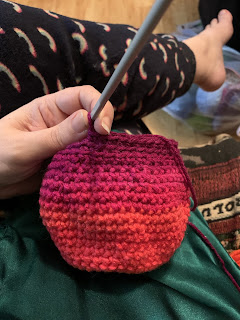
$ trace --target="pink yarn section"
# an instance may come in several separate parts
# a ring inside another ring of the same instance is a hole
[[[40,212],[43,222],[64,259],[71,265],[82,270],[111,272],[140,273],[150,271],[167,262],[182,242],[190,212],[190,203],[189,199],[191,187],[182,166],[181,160],[176,142],[159,136],[150,135],[134,136],[124,134],[112,133],[108,136],[100,136],[91,128],[88,137],[82,142],[73,144],[54,156],[45,175],[40,192]]]

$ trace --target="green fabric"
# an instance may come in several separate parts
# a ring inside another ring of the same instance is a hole
[[[0,253],[1,257],[0,266],[0,320],[7,320],[19,319],[24,320],[75,320],[79,319],[88,320],[127,320],[192,319],[196,320],[213,319],[224,319],[228,320],[240,319],[240,294],[228,277],[223,271],[218,260],[210,249],[189,226],[182,244],[169,263],[152,272],[140,275],[135,275],[92,273],[83,272],[69,266],[61,257],[42,224],[39,215],[37,194],[11,200],[10,202],[2,202],[2,207],[9,207],[7,219],[2,221],[0,229]],[[191,214],[190,221],[196,225],[207,237],[224,260],[227,268],[240,285],[240,270],[232,260],[209,229],[198,210]]]

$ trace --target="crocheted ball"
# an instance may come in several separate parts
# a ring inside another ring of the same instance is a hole
[[[57,153],[53,158],[44,177],[40,193],[40,212],[43,222],[64,259],[71,265],[82,270],[127,273],[141,273],[152,270],[167,262],[182,242],[190,212],[190,182],[178,151],[176,142],[159,136],[148,135],[134,136],[112,132],[109,136],[101,136],[95,132],[91,131],[84,141],[70,145],[64,150]]]

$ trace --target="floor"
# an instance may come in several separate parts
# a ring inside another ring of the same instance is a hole
[[[124,23],[139,27],[149,11],[154,1],[152,0],[123,0],[119,1],[107,0],[50,0],[18,0],[17,3],[37,7],[55,12],[75,18],[110,23]],[[187,147],[199,144],[206,144],[211,138],[196,133],[191,129],[171,117],[161,110],[159,110],[144,118],[144,123],[148,126],[152,133],[163,135],[169,138],[172,138],[178,141],[181,147]],[[161,21],[156,28],[154,32],[165,33],[172,32],[176,30],[177,25],[196,20],[199,18],[198,9],[198,0],[174,0],[171,4]]]
[[[55,12],[75,18],[110,23],[123,23],[132,25],[139,28],[155,0],[122,0],[118,1],[110,0],[34,0],[18,0],[17,3],[41,8]],[[168,10],[159,24],[156,28],[154,32],[171,32],[175,30],[177,25],[190,21],[196,20],[198,17],[198,0],[173,0]]]

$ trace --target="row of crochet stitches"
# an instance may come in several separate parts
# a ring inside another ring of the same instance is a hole
[[[74,144],[55,155],[43,181],[40,201],[42,218],[62,256],[67,262],[77,268],[92,271],[113,271],[131,273],[139,273],[151,270],[168,261],[174,252],[179,246],[183,238],[189,213],[189,189],[184,175],[173,151],[178,152],[175,142],[167,140],[158,136],[146,135],[141,137],[115,133],[108,136],[100,136],[91,129],[89,135],[83,142]]]

